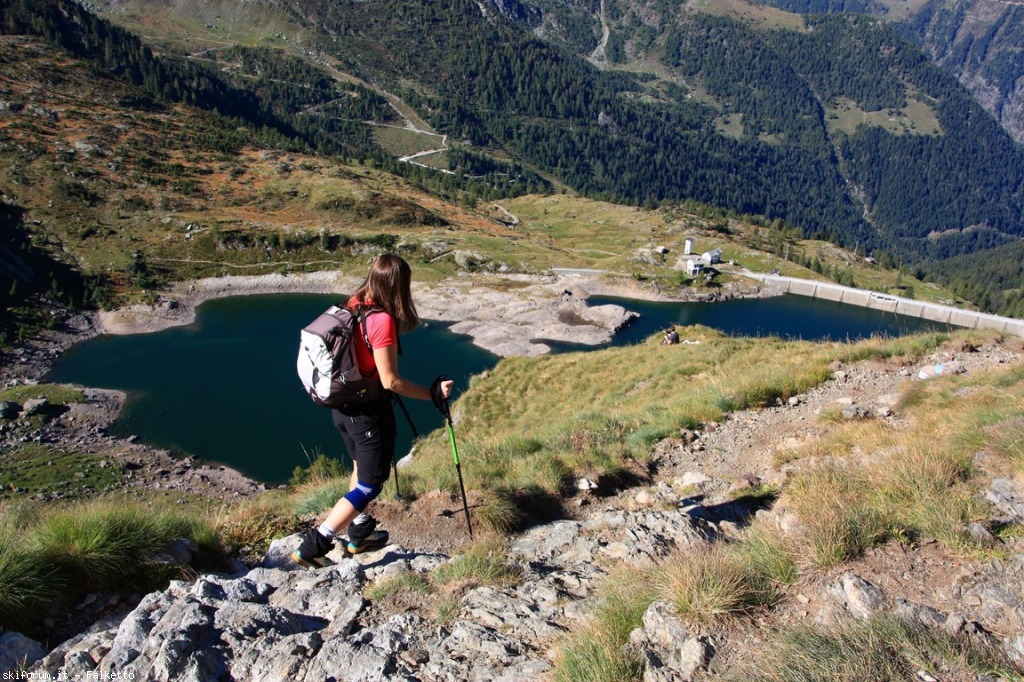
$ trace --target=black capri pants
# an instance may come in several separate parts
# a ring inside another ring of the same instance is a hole
[[[332,410],[332,422],[341,435],[350,457],[357,467],[358,482],[373,486],[382,484],[388,480],[395,451],[396,435],[396,421],[390,398],[386,398],[375,402],[348,408]]]

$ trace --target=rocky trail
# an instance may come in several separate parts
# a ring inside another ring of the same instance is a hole
[[[458,501],[444,495],[426,496],[408,506],[382,500],[379,514],[395,541],[383,550],[351,558],[332,553],[333,565],[315,570],[295,567],[287,558],[299,536],[276,540],[259,566],[229,575],[206,575],[146,596],[130,613],[113,616],[51,651],[33,670],[72,676],[131,671],[136,680],[286,679],[291,680],[538,680],[551,670],[558,639],[586,618],[601,582],[621,564],[648,565],[678,551],[741,536],[755,515],[785,527],[785,513],[742,491],[784,480],[792,466],[779,457],[824,429],[822,413],[899,422],[900,392],[942,363],[946,372],[970,373],[1022,360],[1019,339],[978,348],[947,348],[911,366],[881,360],[835,367],[832,379],[814,390],[767,409],[734,413],[724,422],[665,440],[656,445],[649,470],[631,485],[581,479],[563,517],[513,536],[506,547],[515,578],[490,584],[464,584],[453,595],[448,612],[440,613],[438,595],[402,591],[369,598],[372,588],[437,570],[469,547]],[[1024,663],[1024,538],[1006,538],[1002,560],[952,559],[933,542],[910,547],[891,542],[836,570],[810,576],[789,587],[781,605],[741,621],[698,626],[678,618],[666,602],[654,602],[629,640],[646,661],[645,680],[715,680],[737,663],[752,657],[770,629],[793,623],[830,625],[842,618],[890,614],[946,631],[987,633],[1019,664]],[[995,477],[985,495],[993,516],[1024,523],[1024,491],[1016,480]]]

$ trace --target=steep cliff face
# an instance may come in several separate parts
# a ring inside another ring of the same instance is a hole
[[[1024,142],[1024,4],[1002,0],[933,0],[910,22],[911,36],[942,66],[956,75],[985,109],[993,115],[1017,142]]]

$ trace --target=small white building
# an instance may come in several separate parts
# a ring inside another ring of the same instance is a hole
[[[721,262],[722,251],[719,247],[708,251],[702,254],[702,258],[706,263],[710,265],[715,264]]]
[[[705,266],[704,262],[699,259],[688,259],[686,262],[686,272],[688,277],[694,277],[704,270]]]
[[[687,238],[684,242],[684,255],[691,255],[693,252],[693,244],[694,242],[692,238]]]

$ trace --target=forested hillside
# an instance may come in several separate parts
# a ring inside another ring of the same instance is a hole
[[[679,95],[703,102],[719,131],[751,146],[768,143],[783,155],[794,155],[793,146],[817,153],[813,174],[821,185],[836,177],[833,185],[878,232],[867,244],[892,251],[903,259],[943,258],[1015,241],[1021,235],[1023,152],[970,97],[968,93],[886,23],[865,16],[818,15],[801,18],[801,30],[794,30],[776,14],[758,21],[684,11],[662,2],[622,3],[603,17],[610,27],[608,59],[629,66],[657,63],[670,69],[668,77],[661,71],[663,96]],[[866,11],[862,3],[771,3],[797,11]],[[859,234],[835,202],[828,202],[833,211],[821,213],[823,221],[849,236]],[[570,35],[558,29],[558,18],[568,11],[562,3],[546,2],[555,17],[544,31],[549,35]],[[579,50],[593,49],[593,43],[580,39],[563,43]],[[812,201],[828,190],[821,187],[806,197]],[[791,213],[782,217],[810,229]]]
[[[803,18],[774,9],[751,18],[698,12],[661,0],[587,6],[556,2],[479,4],[474,2],[286,0],[280,3],[221,1],[188,30],[170,28],[175,9],[149,0],[97,4],[92,14],[69,0],[3,1],[3,31],[38,34],[93,62],[104,72],[139,86],[157,100],[195,104],[244,125],[266,144],[373,162],[456,200],[540,191],[559,185],[590,197],[638,205],[693,200],[781,222],[813,236],[897,262],[916,264],[1014,243],[1024,234],[1024,152],[956,81],[886,23],[860,15],[816,15]],[[377,129],[403,123],[394,107],[396,99],[447,138],[439,172],[400,162],[382,146]],[[268,12],[276,12],[302,39],[256,38]],[[851,11],[866,3],[810,2],[789,9]],[[157,50],[115,22],[143,27]],[[218,23],[230,23],[244,39],[232,44]],[[180,3],[179,11],[194,12],[203,5]],[[145,25],[148,12],[164,19]]]
[[[987,0],[930,0],[919,6],[908,6],[901,12],[889,11],[895,3],[878,0],[764,0],[771,6],[798,13],[861,13],[879,16],[894,22],[898,30],[923,48],[930,57],[958,79],[990,114],[1020,143],[1024,143],[1024,6],[1019,3]]]
[[[450,179],[398,164],[377,145],[366,123],[392,123],[396,113],[378,93],[358,84],[335,79],[306,61],[282,51],[237,46],[205,51],[202,60],[186,59],[183,55],[157,54],[138,37],[69,0],[45,0],[30,3],[24,0],[0,0],[2,33],[38,35],[78,56],[92,61],[98,71],[139,87],[157,99],[197,106],[227,118],[225,128],[242,123],[262,143],[288,149],[305,149],[359,161],[371,159],[395,173],[402,173],[443,190],[454,186]],[[496,167],[503,177],[521,175],[521,170],[490,160],[482,162],[469,153],[459,158],[474,177],[470,185],[481,181],[495,185],[485,173]],[[235,151],[242,138],[236,138],[225,151]],[[509,185],[503,181],[497,191],[500,196]],[[533,176],[534,189],[545,184]],[[531,188],[526,184],[510,188],[521,191]]]
[[[1017,194],[1024,155],[967,95],[965,91],[887,25],[867,19],[817,18],[802,31],[770,29],[729,18],[684,12],[641,20],[627,11],[611,29],[627,32],[627,43],[655,23],[662,27],[648,50],[660,59],[661,75],[600,70],[553,47],[499,14],[485,20],[476,4],[304,2],[291,4],[332,36],[332,53],[346,70],[389,84],[428,116],[433,125],[478,147],[502,149],[585,194],[633,203],[690,198],[786,222],[849,246],[890,250],[905,258],[950,255],[1014,240],[1021,231],[1022,198]],[[839,109],[868,116],[876,111],[900,125],[840,126]],[[415,27],[432,27],[425,35]],[[411,80],[414,90],[401,90]]]
[[[978,100],[1019,142],[1024,143],[1024,5],[1013,2],[940,2],[933,0],[908,23],[906,32],[940,64],[958,77],[972,92]]]
[[[947,287],[958,295],[975,302],[984,310],[998,311],[1002,314],[1024,319],[1024,247],[1024,243],[1018,242],[999,249],[958,256],[946,261],[927,263],[925,272],[935,281]]]

